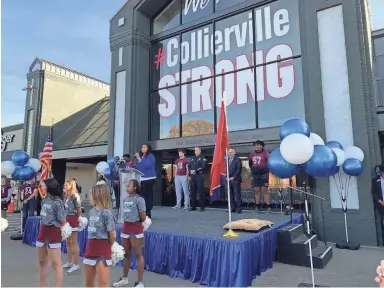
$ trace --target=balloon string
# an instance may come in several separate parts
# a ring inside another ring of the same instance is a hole
[[[348,178],[346,190],[346,199],[348,199],[349,188],[351,177],[350,175]]]
[[[332,175],[333,178],[335,182],[337,188],[341,203],[342,207],[343,207],[342,192],[339,187],[337,183],[336,179],[334,175]]]

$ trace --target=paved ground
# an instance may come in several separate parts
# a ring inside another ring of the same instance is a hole
[[[375,273],[375,269],[378,264],[384,257],[384,248],[367,248],[363,247],[358,251],[344,251],[334,248],[334,255],[331,261],[324,270],[315,270],[315,280],[316,284],[338,287],[377,287],[374,281]],[[8,238],[12,233],[1,234],[1,287],[36,287],[38,283],[38,273],[36,264],[35,248],[24,245],[19,241],[12,241]],[[274,268],[267,271],[255,279],[252,286],[257,287],[266,287],[270,286],[281,287],[295,287],[302,282],[310,283],[311,279],[310,269],[303,267],[299,267],[275,263]],[[179,279],[174,279],[167,276],[145,272],[145,283],[147,287],[195,287],[199,284]],[[70,276],[65,274],[64,281],[64,287],[80,287],[84,285],[83,276],[81,271]],[[121,267],[111,269],[111,280],[119,278],[121,271]],[[132,285],[136,278],[136,272],[132,271],[130,274]],[[51,276],[48,283],[49,287],[54,284]],[[196,217],[204,217],[199,215],[208,214],[196,212]],[[13,221],[17,216],[10,216],[8,219]],[[159,216],[154,215],[154,220]]]

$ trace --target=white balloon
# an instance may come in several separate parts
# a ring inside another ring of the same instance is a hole
[[[281,143],[280,147],[280,151],[283,158],[288,162],[292,164],[302,164],[307,162],[312,156],[314,152],[314,146],[311,140],[306,136],[302,134],[295,133],[285,137]]]
[[[324,141],[318,134],[314,133],[311,132],[310,135],[309,139],[310,137],[310,139],[313,143],[313,145],[325,145]]]
[[[337,157],[337,166],[340,166],[344,163],[345,159],[345,152],[342,150],[338,148],[330,148],[333,150]]]
[[[15,168],[15,166],[12,161],[5,161],[1,163],[1,175],[10,175],[14,172]]]
[[[350,159],[356,159],[362,162],[363,162],[364,158],[364,152],[359,148],[355,146],[352,146],[345,149],[345,160]]]
[[[33,168],[35,172],[38,172],[40,170],[41,166],[40,160],[39,160],[35,158],[30,158],[27,164],[25,165]]]
[[[99,162],[96,167],[97,172],[100,173],[104,173],[104,172],[108,167],[109,169],[109,166],[107,162],[103,161],[101,162]]]

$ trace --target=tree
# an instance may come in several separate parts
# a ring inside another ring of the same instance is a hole
[[[190,136],[196,136],[200,135],[213,134],[214,132],[214,124],[206,121],[204,120],[190,120],[184,123],[183,122],[182,129],[183,137]],[[180,133],[180,129],[178,125],[175,125],[171,127],[170,132],[168,138],[172,138],[179,137]]]

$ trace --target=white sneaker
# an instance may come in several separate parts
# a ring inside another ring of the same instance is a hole
[[[180,209],[182,207],[177,205],[171,208],[175,209]]]
[[[144,288],[144,286],[143,282],[138,281],[136,282],[135,283],[134,287]]]
[[[125,286],[129,284],[128,277],[122,277],[119,279],[120,280],[112,284],[113,287],[120,287]]]
[[[68,271],[66,272],[71,273],[72,273],[80,269],[80,265],[75,265],[74,263]]]
[[[62,267],[62,268],[66,269],[71,267],[73,265],[71,263],[67,262],[63,264]]]

